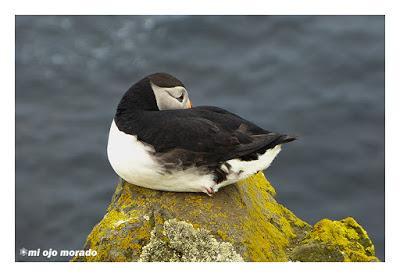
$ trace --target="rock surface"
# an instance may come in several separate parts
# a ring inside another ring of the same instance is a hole
[[[86,240],[85,249],[97,250],[97,255],[88,257],[74,257],[72,261],[257,261],[261,262],[276,261],[379,261],[375,256],[374,247],[365,230],[351,217],[338,221],[324,219],[312,226],[297,217],[274,199],[275,190],[261,172],[234,185],[227,186],[211,197],[201,193],[179,193],[155,191],[127,183],[119,184],[104,217],[93,229]]]

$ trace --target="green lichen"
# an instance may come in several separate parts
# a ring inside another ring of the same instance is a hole
[[[135,260],[140,255],[142,246],[150,239],[150,232],[152,227],[149,221],[145,219],[145,215],[141,214],[139,210],[129,209],[131,202],[131,198],[129,201],[129,194],[123,192],[125,188],[118,187],[116,191],[120,194],[110,206],[107,213],[100,222],[93,229],[91,233],[88,237],[85,245],[85,249],[94,249],[98,252],[96,256],[84,257],[75,257],[73,261],[117,261],[119,262]]]
[[[75,257],[73,261],[121,261],[156,260],[210,260],[235,259],[239,257],[245,261],[329,260],[341,258],[345,261],[363,261],[375,259],[373,246],[366,233],[352,218],[340,222],[324,221],[313,228],[275,200],[276,191],[261,172],[239,183],[222,188],[212,197],[199,193],[185,193],[163,192],[144,188],[127,183],[119,184],[105,215],[101,222],[97,224],[87,238],[85,249],[97,250],[98,255],[94,257]],[[195,250],[206,246],[213,250],[213,255],[204,256],[197,255]],[[223,250],[227,256],[218,256],[215,249]],[[192,243],[197,239],[202,242],[201,246]]]
[[[243,223],[245,239],[245,243],[248,249],[246,256],[247,260],[254,261],[287,261],[286,249],[288,248],[291,242],[299,236],[304,236],[305,231],[309,229],[309,225],[297,217],[283,206],[277,203],[273,197],[276,193],[275,190],[265,177],[263,173],[259,173],[237,184],[238,188],[242,191],[242,198],[248,208],[248,217]]]
[[[374,247],[365,230],[352,218],[349,217],[339,221],[333,221],[328,219],[324,219],[315,224],[312,230],[293,251],[291,255],[293,260],[304,261],[341,261],[348,262],[352,261],[361,262],[379,261],[375,256]]]
[[[236,252],[231,244],[227,242],[218,242],[206,229],[195,229],[192,224],[187,223],[183,221],[177,221],[175,218],[164,222],[162,234],[157,234],[156,230],[152,230],[150,243],[143,247],[139,261],[150,262],[209,262],[213,261],[218,262],[234,262],[243,261],[240,255]]]

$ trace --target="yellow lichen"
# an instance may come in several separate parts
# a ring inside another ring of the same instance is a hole
[[[287,261],[286,249],[292,239],[296,238],[296,231],[293,229],[298,226],[308,227],[308,224],[293,216],[287,217],[288,214],[285,208],[276,202],[272,196],[276,194],[271,184],[267,181],[262,172],[261,172],[245,180],[238,183],[238,187],[243,190],[243,197],[249,212],[248,220],[244,223],[246,239],[246,243],[248,246],[248,259],[254,261]]]
[[[323,248],[326,255],[335,256],[335,255],[342,261],[356,261],[360,262],[377,261],[375,254],[374,247],[365,230],[352,218],[349,217],[339,221],[333,221],[328,219],[324,219],[315,224],[312,231],[306,236],[299,247],[294,250],[294,257],[298,260],[308,260],[308,256],[304,257],[303,252],[308,254],[310,247],[315,251],[319,251],[318,248]]]
[[[217,230],[217,235],[224,241],[228,241],[228,237],[229,238],[227,234],[223,231],[221,230]]]
[[[374,249],[365,231],[351,217],[338,223],[327,220],[317,223],[311,233],[311,226],[297,217],[289,210],[277,202],[274,197],[276,193],[274,188],[261,172],[237,184],[228,186],[221,189],[212,197],[199,193],[183,193],[163,192],[147,189],[127,183],[119,184],[105,215],[101,222],[94,227],[86,242],[85,248],[90,248],[97,251],[97,256],[73,258],[77,261],[134,261],[138,260],[144,246],[149,244],[152,232],[163,232],[166,221],[175,220],[186,222],[198,230],[205,230],[220,243],[230,243],[237,253],[247,261],[287,261],[297,254],[312,253],[312,259],[338,259],[342,257],[340,252],[335,252],[333,256],[328,247],[343,248],[346,254],[345,260],[357,261],[362,260],[372,260],[374,256]],[[160,236],[157,241],[158,245],[164,245],[167,241],[165,236]],[[167,260],[175,260],[170,256]]]

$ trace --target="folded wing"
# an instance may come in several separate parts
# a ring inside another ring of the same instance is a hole
[[[168,110],[157,112],[150,112],[144,115],[141,119],[147,125],[132,131],[138,136],[138,139],[153,146],[158,156],[167,164],[171,164],[171,166],[181,165],[182,167],[197,166],[215,166],[229,160],[238,158],[246,160],[250,160],[256,157],[258,153],[263,153],[268,149],[272,148],[279,144],[285,143],[296,139],[290,136],[267,131],[248,121],[234,114],[220,108],[214,107],[196,107],[196,108],[181,110]]]

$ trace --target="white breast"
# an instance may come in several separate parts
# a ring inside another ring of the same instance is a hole
[[[109,136],[107,151],[110,164],[119,176],[128,181],[141,181],[146,179],[146,176],[153,175],[155,171],[161,170],[155,160],[149,154],[154,152],[153,148],[138,141],[136,136],[129,135],[124,133],[119,130],[114,121],[113,121],[111,125]]]
[[[110,130],[107,151],[109,160],[112,167],[117,174],[125,180],[133,184],[153,189],[171,191],[177,191],[198,192],[203,191],[206,186],[210,187],[214,184],[212,175],[200,173],[196,168],[191,168],[184,170],[180,170],[169,173],[165,173],[163,168],[154,157],[154,148],[139,141],[137,137],[120,131],[113,120]]]
[[[219,184],[215,184],[213,174],[205,172],[193,167],[185,170],[178,169],[166,173],[163,167],[155,157],[155,151],[153,147],[145,144],[138,140],[136,136],[127,134],[119,130],[113,120],[110,130],[107,151],[109,160],[112,167],[119,176],[130,183],[140,186],[158,190],[184,192],[206,192],[207,188],[211,188],[215,191],[222,187],[244,179],[256,173],[269,167],[273,160],[281,150],[281,146],[277,145],[273,149],[269,149],[263,154],[258,156],[258,160],[247,161],[243,161],[239,159],[233,159],[226,162],[229,166],[222,165],[221,169],[228,173],[227,179]]]

